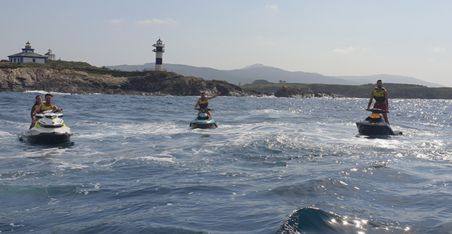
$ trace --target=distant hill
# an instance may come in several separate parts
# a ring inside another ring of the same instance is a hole
[[[278,68],[260,64],[256,64],[239,69],[229,70],[223,70],[206,67],[200,67],[176,64],[165,64],[164,66],[166,70],[187,76],[195,76],[210,80],[223,80],[237,84],[247,84],[251,83],[255,80],[266,80],[270,82],[278,82],[283,81],[289,83],[307,83],[332,84],[355,85],[374,83],[376,80],[381,79],[385,83],[398,83],[422,85],[432,87],[440,87],[441,85],[421,80],[416,78],[404,76],[380,74],[379,75],[361,76],[328,76],[317,73],[312,73],[300,71],[288,71]],[[140,71],[153,69],[154,65],[153,63],[148,63],[143,65],[123,65],[111,66],[108,68],[124,71]]]
[[[435,83],[429,82],[424,81],[413,77],[401,76],[397,75],[381,74],[375,74],[377,75],[361,76],[339,76],[338,78],[344,79],[349,81],[353,84],[364,84],[375,83],[375,81],[380,79],[384,81],[386,83],[391,83],[410,84],[414,84],[426,86],[431,87],[441,87],[441,85]]]
[[[371,84],[359,85],[309,84],[291,83],[266,83],[258,82],[251,84],[243,85],[242,88],[248,93],[258,95],[273,95],[282,97],[303,96],[322,96],[368,98],[371,91],[375,86]],[[400,84],[386,83],[385,86],[389,91],[391,98],[410,98],[433,99],[452,99],[452,88],[445,87],[435,88],[409,84]]]

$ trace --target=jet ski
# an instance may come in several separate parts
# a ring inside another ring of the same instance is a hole
[[[383,117],[382,113],[385,113],[385,111],[380,109],[374,108],[372,109],[366,109],[372,113],[363,121],[357,122],[356,123],[359,132],[359,134],[367,136],[381,136],[396,135],[400,135],[403,133],[399,132],[394,132],[388,123],[386,123]]]
[[[190,122],[190,126],[192,129],[199,128],[204,129],[217,128],[217,124],[215,120],[212,118],[210,117],[209,119],[208,111],[211,111],[211,109],[197,109],[198,111],[197,118]]]
[[[70,129],[64,122],[62,118],[64,113],[55,113],[51,111],[47,111],[34,115],[37,119],[35,125],[30,129],[23,134],[20,138],[21,140],[25,141],[25,140],[31,143],[42,144],[59,144],[69,142],[70,138],[72,134]]]

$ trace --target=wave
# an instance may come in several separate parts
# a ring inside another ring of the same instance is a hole
[[[29,200],[25,199],[18,199],[21,197],[32,197],[35,199],[39,199],[43,201],[47,201],[52,197],[68,196],[77,195],[87,195],[88,193],[101,191],[101,186],[98,183],[94,184],[68,185],[44,185],[40,186],[36,185],[25,186],[13,185],[0,185],[0,196],[5,200],[9,200],[11,206],[15,203],[25,203]]]
[[[324,234],[335,233],[406,233],[410,231],[410,227],[404,227],[404,228],[396,226],[381,224],[365,219],[343,216],[330,212],[324,211],[320,209],[312,207],[303,208],[294,212],[281,226],[277,233],[283,234],[302,233],[320,233]]]
[[[314,197],[318,197],[323,195],[327,195],[332,191],[339,194],[339,191],[352,191],[355,189],[342,180],[330,178],[325,179],[316,179],[310,180],[292,185],[282,186],[276,187],[268,192],[284,197],[288,198],[288,197],[296,199],[303,198]]]
[[[125,223],[119,224],[112,224],[109,222],[105,223],[93,224],[87,227],[74,227],[76,226],[68,227],[72,225],[65,225],[64,227],[58,228],[58,232],[67,233],[74,233],[72,232],[81,233],[143,233],[164,234],[168,233],[181,234],[193,234],[208,233],[203,231],[191,230],[186,228],[182,228],[177,226],[169,226],[151,225],[151,227],[144,227],[140,225],[138,226]]]
[[[129,187],[128,190],[118,192],[113,196],[117,199],[129,199],[133,197],[146,197],[152,195],[160,195],[171,196],[179,194],[184,196],[189,195],[196,193],[200,193],[207,192],[210,194],[232,194],[232,190],[226,188],[221,186],[213,185],[193,185],[178,187],[151,186],[136,185],[140,187],[135,188],[133,187]]]
[[[11,222],[8,223],[0,222],[0,232],[13,232],[21,230],[21,231],[25,232],[25,230],[23,230],[25,226],[26,225],[20,224],[19,224]]]

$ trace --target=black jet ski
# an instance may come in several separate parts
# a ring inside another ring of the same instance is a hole
[[[19,137],[20,140],[38,144],[58,144],[70,142],[69,141],[72,134],[70,129],[65,123],[62,118],[64,113],[54,113],[49,111],[35,115],[37,120],[34,126]]]
[[[215,120],[212,118],[210,117],[209,119],[208,111],[211,111],[211,109],[197,109],[198,111],[197,117],[192,121],[190,123],[190,127],[194,129],[196,128],[207,129],[213,128],[217,128],[217,124]]]
[[[394,132],[388,123],[386,123],[383,117],[382,113],[385,113],[385,111],[380,109],[372,108],[374,109],[366,109],[372,113],[363,121],[357,122],[356,123],[359,133],[359,134],[367,136],[381,136],[396,135],[400,135],[403,133],[399,132]]]

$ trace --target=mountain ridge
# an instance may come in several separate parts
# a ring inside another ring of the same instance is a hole
[[[304,83],[334,84],[351,85],[357,85],[373,83],[380,78],[385,83],[397,83],[414,84],[432,87],[445,87],[435,83],[429,82],[413,77],[398,75],[383,74],[365,75],[331,76],[318,73],[301,71],[288,71],[283,69],[262,64],[256,63],[242,68],[226,70],[219,69],[208,67],[202,67],[179,64],[164,64],[164,68],[169,71],[183,75],[200,77],[209,80],[224,80],[236,84],[249,84],[256,80],[267,80],[271,82]],[[121,65],[107,66],[107,68],[124,71],[132,71],[153,70],[154,63],[146,63],[142,65]]]

